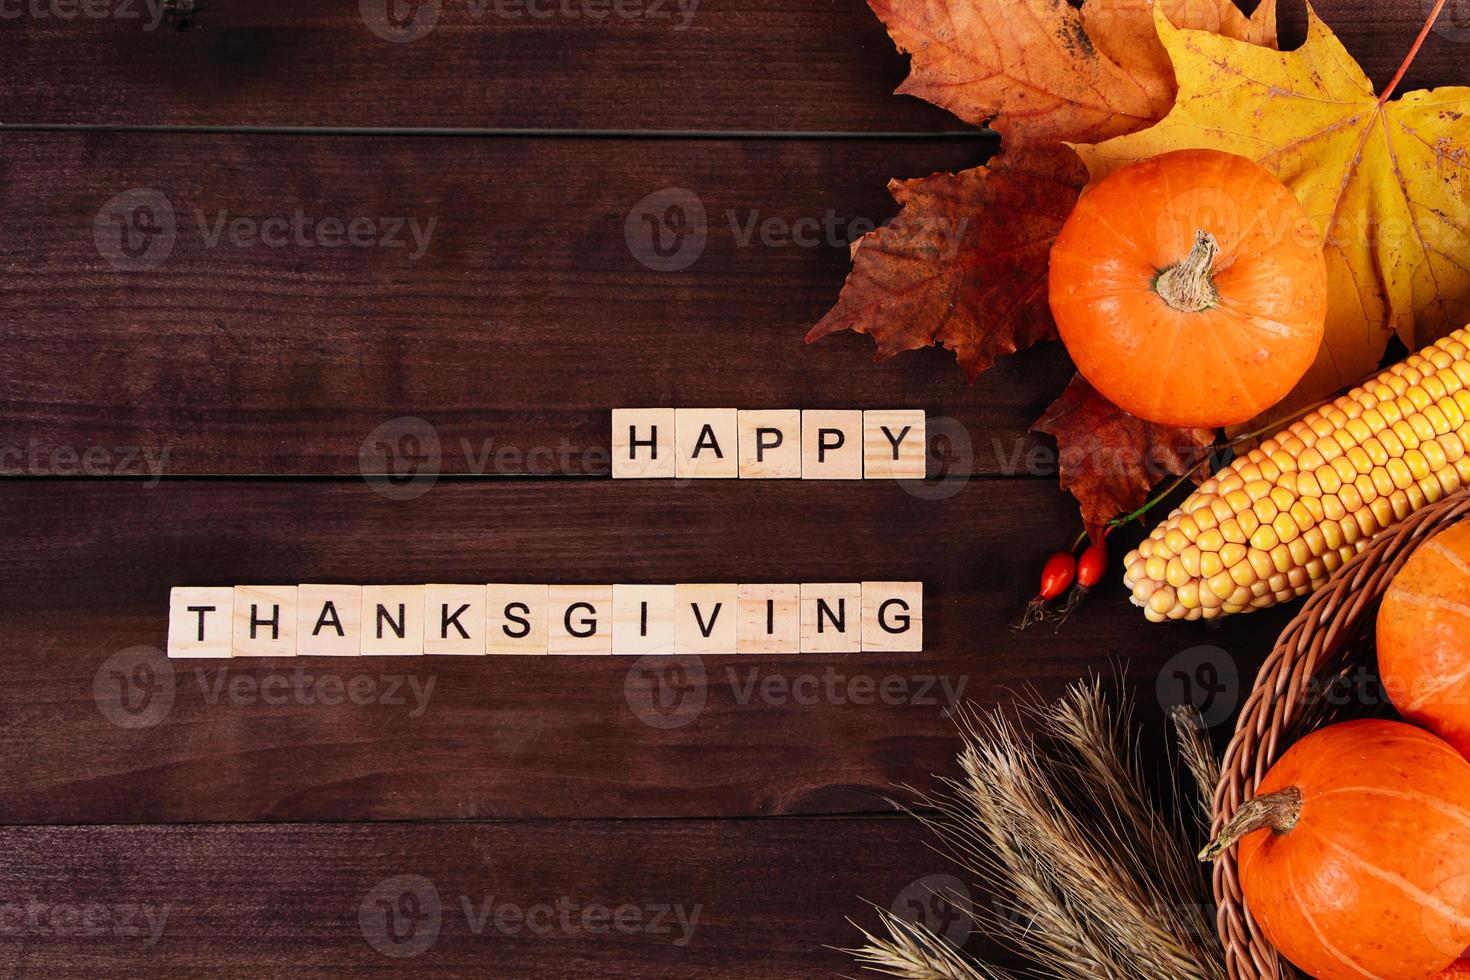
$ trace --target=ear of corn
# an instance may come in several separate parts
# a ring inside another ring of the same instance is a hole
[[[1206,481],[1125,559],[1125,582],[1150,621],[1206,619],[1268,607],[1314,590],[1380,531],[1470,482],[1470,327],[1455,332],[1286,428]]]

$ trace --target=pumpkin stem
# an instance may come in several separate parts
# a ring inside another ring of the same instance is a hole
[[[1213,281],[1212,266],[1220,250],[1217,241],[1209,231],[1199,230],[1196,234],[1192,250],[1182,261],[1160,273],[1155,282],[1155,289],[1164,301],[1175,310],[1188,313],[1202,312],[1218,305],[1219,296]]]
[[[1299,788],[1292,786],[1276,792],[1256,797],[1242,805],[1214,839],[1198,855],[1199,860],[1206,862],[1213,861],[1242,838],[1255,831],[1268,828],[1278,833],[1287,833],[1295,827],[1300,817],[1304,799]]]

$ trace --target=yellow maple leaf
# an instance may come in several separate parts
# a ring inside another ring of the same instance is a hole
[[[1308,38],[1298,51],[1277,52],[1211,33],[1177,29],[1157,7],[1154,22],[1180,84],[1174,109],[1152,129],[1077,148],[1096,182],[1125,164],[1184,147],[1212,148],[1255,159],[1289,186],[1305,206],[1325,246],[1329,270],[1330,299],[1326,338],[1316,363],[1283,406],[1313,402],[1375,371],[1395,330],[1412,351],[1470,321],[1470,117],[1470,88],[1456,87],[1414,92],[1393,100],[1393,84],[1381,96],[1338,39],[1308,4]]]

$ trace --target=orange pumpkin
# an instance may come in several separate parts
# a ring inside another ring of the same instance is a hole
[[[1294,964],[1319,980],[1361,980],[1366,976],[1395,980],[1423,979],[1449,967],[1470,944],[1470,763],[1435,735],[1398,721],[1362,720],[1330,726],[1310,734],[1290,748],[1267,774],[1255,798],[1247,803],[1201,856],[1208,860],[1238,840],[1239,877],[1247,907],[1271,944]]]
[[[1445,529],[1418,548],[1394,578],[1382,601],[1376,623],[1379,670],[1385,692],[1404,719],[1430,729],[1470,758],[1470,521]]]
[[[1324,336],[1327,307],[1327,271],[1319,234],[1292,192],[1262,167],[1242,157],[1211,150],[1182,150],[1125,166],[1085,192],[1063,228],[1051,252],[1050,304],[1060,334],[1080,373],[1105,397],[1134,416],[1170,426],[1211,428],[1250,420],[1285,397],[1313,363]]]

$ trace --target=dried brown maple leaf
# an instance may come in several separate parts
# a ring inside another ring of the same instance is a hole
[[[807,334],[809,343],[843,328],[874,335],[878,359],[938,343],[953,350],[971,382],[1001,356],[1056,336],[1047,302],[1047,261],[1052,242],[1071,211],[1085,180],[1085,171],[1073,150],[1058,148],[1002,154],[987,167],[890,184],[890,191],[904,207],[894,221],[862,238],[854,250],[854,267],[835,307]]]
[[[1215,430],[1170,428],[1146,422],[1122,411],[1098,394],[1079,374],[1033,426],[1033,430],[1053,436],[1058,444],[1059,483],[1080,502],[1085,528],[1098,541],[1106,524],[1119,514],[1131,513],[1147,501],[1151,488],[1167,475],[1180,476],[1196,468],[1215,439]]]
[[[1076,157],[1056,140],[1083,132],[1126,133],[1163,117],[1172,104],[1175,77],[1146,0],[1087,0],[1080,12],[1061,0],[869,0],[901,48],[915,50],[913,75],[902,90],[922,95],[978,124],[993,117],[1008,137],[1007,151],[982,168],[889,184],[903,209],[892,223],[862,238],[854,248],[854,267],[834,308],[807,334],[808,343],[845,328],[874,337],[880,360],[901,351],[939,344],[953,350],[971,382],[1001,356],[1056,336],[1047,300],[1046,281],[1050,246],[1076,201],[1081,185]],[[1275,45],[1275,2],[1266,0],[1249,22],[1228,0],[1163,0],[1165,11],[1181,23],[1262,44]],[[1002,61],[1033,82],[1051,76],[1068,85],[1089,77],[1093,80],[1043,109],[1035,100],[1034,88],[1006,79]],[[1111,103],[1136,97],[1144,92],[1142,116],[1107,108]],[[952,78],[962,96],[952,93],[943,80]]]
[[[1078,9],[1063,0],[868,0],[900,50],[912,54],[911,74],[897,91],[923,98],[978,126],[988,122],[1004,137],[1030,146],[1052,141],[1094,142],[1149,126],[1170,110],[1176,90],[1169,60],[1158,40],[1148,0],[1088,0]],[[1217,32],[1236,39],[1275,46],[1275,2],[1267,0],[1250,21],[1228,0],[1160,0],[1163,13],[1182,27]]]

